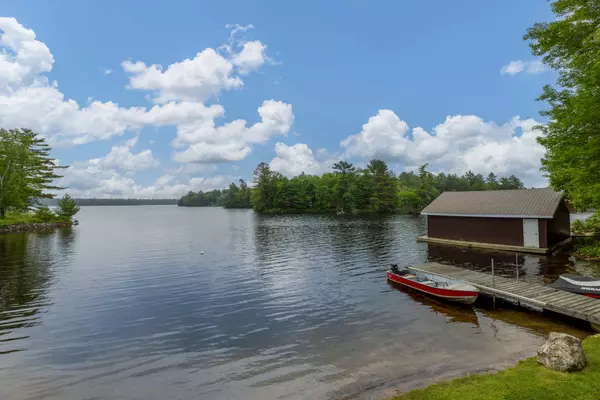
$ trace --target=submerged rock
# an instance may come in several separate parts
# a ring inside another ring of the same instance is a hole
[[[586,357],[584,353],[580,339],[568,334],[552,332],[549,336],[548,340],[537,352],[537,361],[547,367],[562,372],[578,371],[583,369],[587,363]]]

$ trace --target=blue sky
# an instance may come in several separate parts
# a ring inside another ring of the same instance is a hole
[[[76,196],[116,197],[125,196],[154,197],[177,196],[187,191],[219,188],[240,177],[250,180],[253,168],[262,160],[287,176],[328,171],[333,161],[344,158],[361,165],[373,158],[385,159],[397,173],[427,162],[434,171],[515,174],[534,187],[546,184],[539,170],[543,149],[535,142],[542,104],[535,100],[544,84],[553,82],[556,76],[533,58],[522,36],[534,22],[554,19],[546,0],[490,2],[472,1],[335,1],[327,2],[235,1],[223,2],[169,1],[85,2],[0,1],[0,48],[0,120],[3,128],[30,127],[48,138],[60,163],[70,165],[62,182]]]

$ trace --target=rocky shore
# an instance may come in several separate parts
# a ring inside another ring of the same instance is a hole
[[[72,223],[67,221],[62,221],[58,222],[36,223],[28,223],[8,225],[0,227],[0,234],[7,233],[25,232],[36,231],[48,231],[53,230],[59,228],[67,227],[72,225]]]

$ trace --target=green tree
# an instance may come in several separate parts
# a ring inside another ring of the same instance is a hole
[[[339,161],[333,165],[334,174],[336,178],[336,181],[333,188],[333,193],[335,201],[335,206],[338,211],[349,212],[353,210],[356,202],[354,196],[355,191],[352,189],[352,185],[355,183],[356,169],[352,164],[345,161]]]
[[[374,212],[387,213],[395,212],[398,205],[397,191],[398,193],[398,185],[393,173],[389,170],[387,164],[381,160],[376,159],[370,161],[365,172],[369,178],[370,188],[369,209]]]
[[[224,200],[224,191],[218,190],[212,190],[214,191],[204,192],[200,191],[196,192],[190,191],[185,195],[180,198],[178,202],[178,206],[195,207],[205,207],[221,205]]]
[[[4,218],[8,209],[13,208],[19,210],[26,209],[40,199],[55,197],[47,190],[56,190],[63,189],[52,184],[56,179],[62,177],[54,172],[60,168],[50,156],[50,146],[33,131],[26,129],[16,129],[10,130],[0,129],[0,218]]]
[[[419,167],[419,180],[420,184],[416,191],[417,194],[421,200],[421,204],[420,208],[422,209],[434,200],[440,193],[435,186],[435,179],[433,175],[427,170],[428,164],[425,164]]]
[[[179,205],[188,206],[200,206],[223,205],[227,208],[244,208],[251,204],[255,211],[262,213],[299,212],[354,212],[391,213],[397,212],[408,213],[418,213],[442,192],[448,190],[484,190],[489,188],[489,183],[497,181],[498,189],[510,189],[523,187],[522,182],[514,176],[497,179],[495,174],[490,174],[487,181],[481,174],[469,172],[463,175],[440,173],[436,175],[427,170],[428,165],[421,166],[418,172],[403,172],[397,178],[384,161],[375,159],[370,161],[366,168],[362,170],[345,161],[341,161],[335,164],[332,171],[319,176],[301,174],[292,178],[283,177],[280,173],[271,170],[268,164],[262,163],[257,166],[254,175],[254,186],[251,190],[244,180],[240,180],[238,184],[232,183],[227,190],[207,192],[190,192],[179,200]]]
[[[222,202],[225,208],[251,208],[251,191],[246,182],[242,178],[239,181],[239,188],[235,183],[231,183],[228,189],[224,191],[222,198]]]
[[[484,177],[480,174],[475,174],[471,171],[470,170],[465,173],[464,177],[466,180],[468,184],[468,190],[480,191],[485,189],[486,187],[486,183]]]
[[[331,173],[324,173],[320,178],[316,184],[315,199],[317,209],[328,211],[332,211],[336,209],[336,203],[335,198],[334,187],[337,181],[337,177]]]
[[[295,188],[295,192],[297,197],[296,202],[296,207],[300,210],[307,210],[315,207],[316,199],[316,181],[319,178],[303,173],[295,177],[290,180],[290,184]]]
[[[404,214],[418,214],[421,210],[421,200],[419,196],[413,190],[409,189],[403,189],[398,192],[398,197],[399,211]]]
[[[489,173],[486,179],[486,189],[491,190],[495,190],[499,188],[499,184],[497,176],[493,173]]]
[[[543,57],[543,62],[558,72],[558,78],[555,86],[545,85],[539,100],[548,102],[549,108],[543,111],[542,115],[548,117],[549,121],[546,125],[539,127],[544,135],[538,140],[546,149],[546,155],[542,161],[543,169],[549,176],[551,185],[559,190],[563,190],[571,199],[576,207],[586,209],[600,207],[600,132],[598,128],[600,120],[600,2],[596,0],[557,0],[550,5],[557,18],[551,22],[535,23],[523,38],[530,41],[530,46],[534,55]]]
[[[263,162],[257,166],[254,172],[254,177],[255,189],[252,193],[252,204],[254,209],[260,212],[274,210],[275,208],[275,201],[277,192],[282,187],[278,187],[278,183],[283,177],[280,173],[272,171],[269,166],[269,165]]]
[[[80,211],[80,207],[78,207],[76,201],[70,195],[66,194],[58,201],[58,209],[57,214],[61,217],[65,219],[69,220]]]

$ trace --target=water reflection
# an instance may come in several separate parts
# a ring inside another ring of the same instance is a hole
[[[0,398],[35,399],[207,399],[238,398],[251,399],[290,398],[381,397],[380,388],[391,388],[514,361],[535,350],[549,330],[571,329],[519,311],[490,311],[483,305],[472,308],[443,303],[415,293],[389,286],[384,275],[389,263],[418,264],[429,259],[486,271],[490,256],[494,256],[502,274],[510,275],[515,256],[430,246],[414,242],[426,229],[423,217],[392,216],[383,218],[309,215],[260,216],[246,210],[198,209],[150,207],[84,207],[80,216],[81,226],[48,234],[0,235],[0,351],[12,352],[0,355]],[[561,268],[535,257],[521,256],[522,277],[543,280],[557,271],[586,268],[566,257]]]
[[[517,274],[516,263],[518,258],[519,272],[519,279],[527,281],[545,284],[555,281],[560,274],[571,273],[585,275],[600,276],[600,263],[578,260],[571,256],[571,249],[567,247],[556,253],[551,255],[520,254],[512,252],[505,252],[456,246],[451,246],[435,244],[428,244],[428,260],[461,267],[491,274],[491,260],[494,259],[495,273],[501,276],[516,279]]]
[[[446,302],[437,300],[434,298],[409,289],[394,282],[388,281],[389,285],[402,292],[407,294],[411,299],[426,306],[433,312],[445,316],[447,323],[463,323],[475,326],[479,325],[478,319],[473,307],[469,305],[464,305],[457,303]]]
[[[72,246],[73,234],[68,230],[57,233],[24,234],[20,233],[0,235],[0,355],[25,350],[25,344],[23,340],[29,337],[22,329],[32,327],[41,323],[40,312],[51,303],[46,293],[53,280],[55,273],[54,255],[56,250],[56,241],[58,237],[58,247],[67,254]]]

